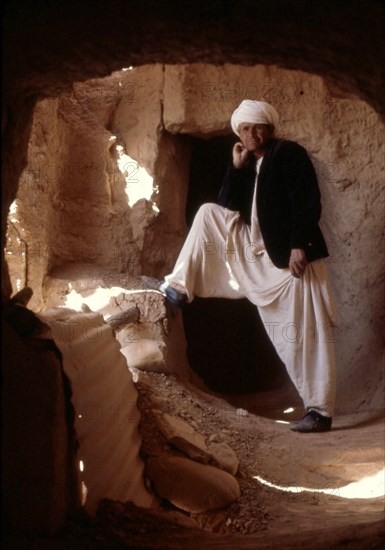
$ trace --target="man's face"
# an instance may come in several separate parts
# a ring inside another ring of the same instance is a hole
[[[263,150],[268,142],[271,140],[274,134],[274,127],[270,125],[264,124],[242,123],[238,129],[240,138],[245,148],[250,152]]]

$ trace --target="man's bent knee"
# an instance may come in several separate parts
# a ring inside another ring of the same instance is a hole
[[[198,211],[198,214],[205,216],[206,215],[210,215],[214,213],[214,214],[218,212],[222,211],[225,209],[223,207],[215,203],[205,203],[200,206],[200,207]]]
[[[218,216],[223,216],[225,211],[224,207],[221,206],[214,203],[204,203],[199,209],[196,215],[196,219],[197,218],[204,222],[208,220],[208,221],[212,221],[212,219]]]

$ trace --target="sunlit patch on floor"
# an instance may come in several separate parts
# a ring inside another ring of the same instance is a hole
[[[323,487],[314,488],[310,488],[295,486],[281,486],[268,481],[259,476],[253,476],[254,479],[267,486],[284,492],[297,493],[307,492],[314,493],[320,493],[337,496],[342,498],[353,499],[369,499],[381,497],[385,495],[385,469],[383,469],[371,476],[365,476],[360,480],[338,488],[335,483],[333,487],[321,488]]]

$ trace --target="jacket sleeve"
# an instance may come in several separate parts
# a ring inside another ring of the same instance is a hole
[[[243,173],[243,169],[235,169],[231,164],[227,170],[224,178],[222,186],[219,192],[217,200],[218,204],[231,210],[239,210],[240,205],[239,202],[239,189],[241,184]]]
[[[255,178],[255,162],[249,158],[244,167],[237,169],[231,164],[228,168],[224,178],[223,184],[218,196],[218,204],[232,210],[240,212],[246,223],[250,223],[250,211]]]
[[[293,143],[287,148],[285,162],[287,192],[289,197],[291,216],[291,248],[305,248],[312,245],[312,240],[318,228],[318,224],[321,214],[321,197],[316,175],[313,165],[306,151],[303,147]]]

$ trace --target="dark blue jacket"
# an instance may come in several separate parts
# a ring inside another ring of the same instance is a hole
[[[297,143],[286,140],[275,139],[267,144],[259,174],[256,199],[259,224],[267,252],[274,265],[279,268],[287,268],[292,248],[303,248],[309,262],[328,256],[327,246],[318,224],[321,213],[320,193],[314,168],[305,149]],[[251,212],[255,180],[255,157],[251,156],[242,169],[235,169],[232,165],[227,172],[218,199],[219,204],[231,210],[238,210],[246,224],[251,224]]]

